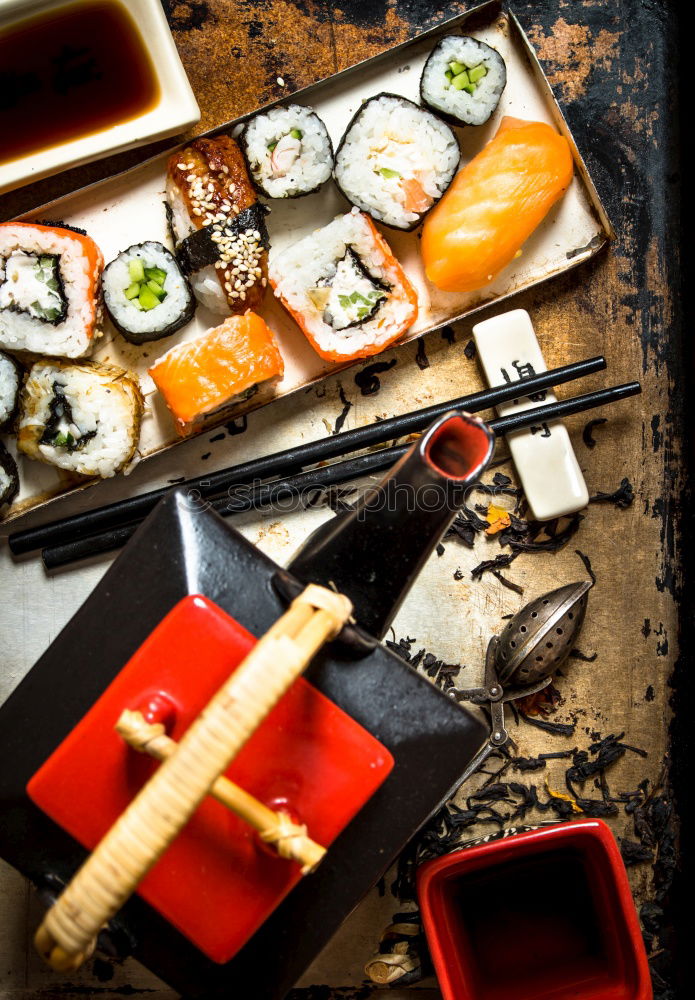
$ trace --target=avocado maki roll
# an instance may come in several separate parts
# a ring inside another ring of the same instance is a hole
[[[325,124],[311,108],[293,104],[284,107],[277,107],[256,116],[247,123],[240,136],[240,143],[254,183],[259,190],[269,198],[296,198],[315,192],[330,177],[333,166],[333,149]]]
[[[4,445],[0,441],[0,509],[12,503],[18,492],[19,488],[19,478],[17,466],[13,457],[7,450]]]
[[[129,342],[138,344],[161,339],[174,333],[191,320],[195,310],[195,301],[192,291],[175,258],[161,243],[149,241],[134,245],[123,251],[105,268],[102,279],[104,300],[109,316],[116,327]]]
[[[19,394],[22,382],[22,373],[18,362],[8,354],[0,350],[0,430],[4,429],[12,422],[17,409]]]
[[[422,73],[420,88],[423,103],[454,124],[469,125],[480,125],[485,123],[496,109],[506,83],[506,66],[502,57],[494,48],[472,37],[451,35],[441,39],[428,58]]]

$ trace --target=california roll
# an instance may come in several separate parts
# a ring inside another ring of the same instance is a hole
[[[413,229],[446,191],[458,167],[460,156],[457,140],[450,127],[429,111],[400,96],[382,93],[365,102],[349,124],[337,150],[334,174],[337,185],[350,202],[387,226],[403,230]]]

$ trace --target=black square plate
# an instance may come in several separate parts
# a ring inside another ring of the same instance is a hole
[[[385,783],[337,839],[317,872],[301,881],[241,951],[224,966],[209,960],[136,895],[115,918],[113,938],[173,987],[190,997],[242,996],[276,1000],[284,996],[342,922],[412,836],[450,794],[466,765],[486,737],[484,727],[381,644],[360,658],[335,642],[315,661],[307,675],[314,685],[378,738],[395,757],[395,766]],[[182,496],[174,495],[156,508],[78,612],[0,710],[0,854],[41,888],[50,892],[70,878],[85,856],[85,850],[34,805],[24,791],[29,779],[95,701],[160,620],[182,597],[197,593],[207,595],[255,635],[261,635],[284,612],[285,604],[272,582],[279,568],[213,512],[191,510]]]

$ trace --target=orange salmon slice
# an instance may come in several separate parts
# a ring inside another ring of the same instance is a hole
[[[154,363],[149,372],[173,416],[179,433],[184,436],[189,433],[208,415],[226,407],[240,395],[257,384],[282,375],[284,366],[274,335],[263,319],[250,310],[243,315],[229,317],[222,324],[191,341],[174,347]]]

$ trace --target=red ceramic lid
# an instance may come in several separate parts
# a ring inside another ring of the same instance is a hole
[[[33,801],[86,848],[93,849],[158,764],[126,746],[113,727],[124,708],[139,709],[168,725],[169,736],[177,740],[255,643],[255,638],[209,599],[193,595],[179,602],[147,639],[81,721],[32,778],[26,789]],[[226,776],[274,809],[285,803],[292,815],[307,824],[310,837],[328,847],[389,774],[394,759],[379,741],[302,678],[293,685],[235,759]],[[280,858],[259,842],[254,830],[216,801],[208,797],[170,848],[139,886],[139,893],[210,958],[220,963],[230,959],[301,878],[298,864]],[[322,863],[330,865],[330,852]]]

